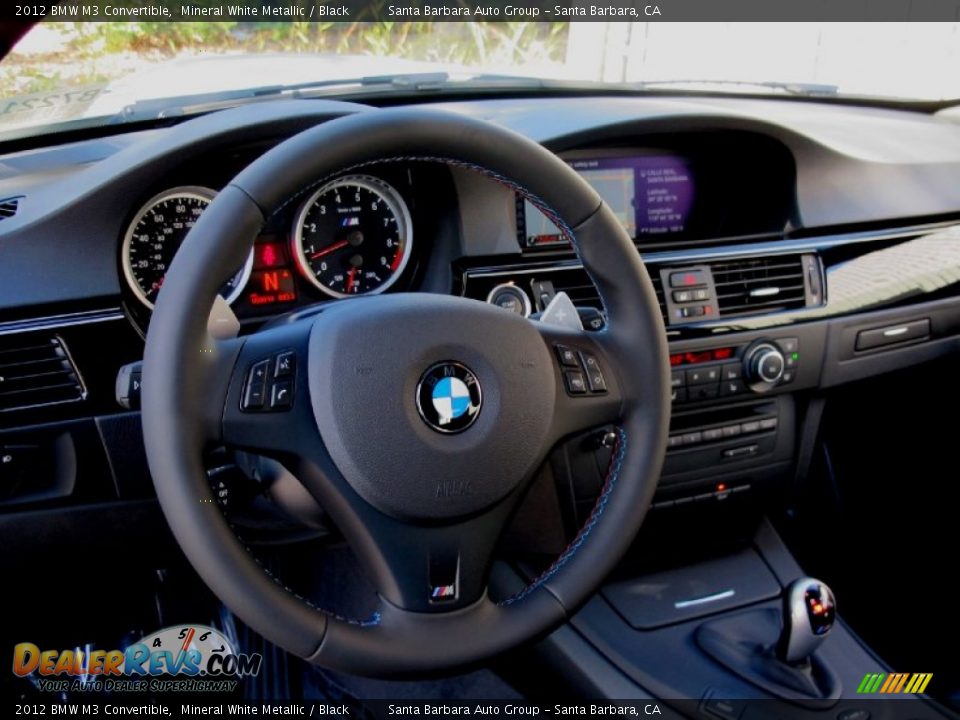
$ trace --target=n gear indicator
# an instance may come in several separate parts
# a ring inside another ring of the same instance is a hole
[[[297,297],[295,282],[290,269],[276,269],[274,270],[257,270],[252,273],[248,298],[251,305],[255,306],[291,302],[295,301]]]

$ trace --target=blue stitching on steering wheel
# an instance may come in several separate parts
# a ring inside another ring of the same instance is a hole
[[[587,539],[603,513],[618,479],[627,447],[626,435],[622,428],[617,427],[615,431],[617,436],[616,444],[602,491],[587,520],[581,530],[552,564],[528,585],[523,589],[512,596],[498,603],[502,606],[508,606],[525,598],[548,581],[570,561]]]

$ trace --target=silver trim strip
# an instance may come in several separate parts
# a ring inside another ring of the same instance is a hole
[[[695,248],[669,251],[640,253],[644,262],[655,264],[688,263],[717,259],[809,253],[844,245],[908,238],[953,227],[960,227],[960,223],[954,221],[880,231],[869,231],[795,239],[786,239],[764,242],[753,242],[709,248]],[[533,274],[555,269],[582,269],[582,263],[574,259],[550,262],[547,258],[533,265],[522,264],[485,269],[481,268],[469,269],[464,272],[464,277],[495,277],[522,274]]]
[[[4,322],[0,322],[0,335],[6,335],[27,332],[50,330],[67,327],[121,320],[126,317],[120,308],[108,308],[110,309],[98,310]]]
[[[714,602],[735,596],[735,590],[729,589],[718,593],[693,599],[678,601],[674,602],[674,608],[681,609],[697,606]]]

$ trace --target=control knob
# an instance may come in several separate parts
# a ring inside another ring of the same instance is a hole
[[[771,386],[775,385],[782,379],[785,369],[786,362],[783,353],[773,344],[765,342],[757,345],[750,349],[745,358],[745,371],[747,379],[753,384]]]

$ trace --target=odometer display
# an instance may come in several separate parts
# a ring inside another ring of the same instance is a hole
[[[215,191],[202,187],[189,186],[171,189],[151,198],[135,215],[126,233],[121,253],[121,261],[128,284],[136,297],[148,307],[152,308],[162,286],[168,269],[179,247],[200,216],[216,195]],[[250,275],[253,257],[252,253],[245,265],[227,281],[220,293],[230,304],[239,296]]]
[[[293,230],[293,255],[303,276],[326,294],[335,297],[380,293],[395,283],[408,263],[412,242],[410,217],[406,204],[394,188],[380,179],[364,175],[353,175],[339,178],[323,186],[309,197],[298,212]]]

